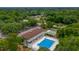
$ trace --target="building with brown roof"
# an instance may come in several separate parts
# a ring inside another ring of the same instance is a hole
[[[45,30],[42,28],[38,26],[36,27],[32,27],[34,28],[29,29],[26,31],[19,33],[19,37],[20,36],[24,38],[24,45],[27,46],[29,46],[27,45],[32,43],[30,42],[32,42],[38,38],[42,37],[43,35],[44,37]]]
[[[56,33],[57,31],[54,30],[45,30],[42,28],[38,26],[37,27],[34,27],[20,33],[19,33],[19,36],[20,36],[24,38],[24,40],[23,40],[24,42],[23,43],[24,43],[24,46],[26,46],[33,49],[32,50],[38,50],[39,49],[38,43],[40,43],[43,39],[41,38],[46,37],[47,38],[47,37],[50,37],[52,40],[56,41],[56,45],[54,46],[53,44],[52,47],[50,48],[50,50],[54,50],[55,46],[58,44],[58,41],[56,37]],[[50,42],[49,43],[46,43],[48,45]],[[52,47],[53,47],[53,48]]]

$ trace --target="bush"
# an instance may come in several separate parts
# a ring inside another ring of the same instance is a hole
[[[37,51],[49,51],[49,49],[48,48],[40,47],[41,48]]]

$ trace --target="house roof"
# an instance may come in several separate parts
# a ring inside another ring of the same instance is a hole
[[[55,36],[57,31],[50,30],[49,29],[46,33],[50,35]]]
[[[45,30],[40,27],[34,27],[26,31],[19,33],[19,36],[21,36],[28,40],[29,39],[39,34]]]

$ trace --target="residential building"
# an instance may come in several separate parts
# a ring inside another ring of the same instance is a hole
[[[23,44],[24,42],[24,46],[26,46],[30,48],[32,48],[32,50],[37,50],[42,46],[42,47],[46,47],[46,49],[49,44],[50,48],[48,49],[53,50],[54,50],[54,49],[58,43],[58,41],[56,37],[56,31],[46,30],[45,30],[42,28],[38,26],[36,27],[34,27],[23,32],[19,33],[18,37],[19,36],[20,36],[24,38],[23,42],[24,40]],[[43,42],[43,45],[39,45],[37,44],[40,43],[44,40],[46,39],[44,38],[50,38],[46,40],[48,41]],[[54,44],[53,42],[54,40],[55,42]],[[52,41],[52,44],[49,43],[51,43]],[[48,42],[48,43],[47,44],[47,42]],[[53,45],[54,45],[54,46],[53,47]],[[51,46],[52,46],[52,47],[51,48]]]

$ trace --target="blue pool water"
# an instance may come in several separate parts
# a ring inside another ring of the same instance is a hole
[[[38,46],[42,47],[49,48],[53,45],[55,41],[45,38],[43,41],[38,44]]]

